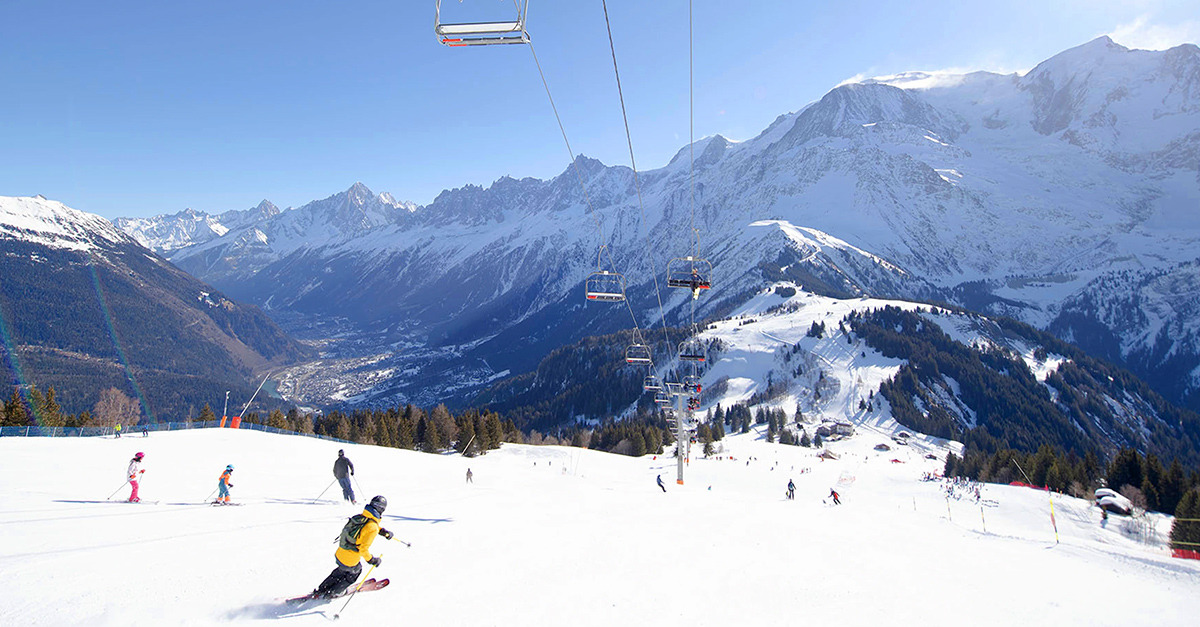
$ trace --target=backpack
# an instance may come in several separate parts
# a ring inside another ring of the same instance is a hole
[[[339,547],[346,550],[356,552],[359,550],[358,545],[358,538],[366,524],[371,520],[363,514],[358,514],[349,518],[342,531],[339,537]]]

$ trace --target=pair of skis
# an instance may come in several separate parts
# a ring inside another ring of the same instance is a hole
[[[357,592],[366,592],[383,589],[390,583],[389,579],[378,580],[373,577],[356,586],[352,586],[348,588],[342,593],[335,596],[321,596],[310,594],[284,600],[287,605],[297,605],[304,604],[308,602],[325,602],[349,596]]]

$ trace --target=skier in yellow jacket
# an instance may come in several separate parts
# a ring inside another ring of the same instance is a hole
[[[377,495],[370,501],[361,514],[351,517],[344,527],[338,541],[339,546],[335,553],[336,567],[314,591],[310,596],[314,598],[329,598],[338,596],[357,580],[362,571],[360,560],[364,560],[369,564],[376,567],[380,565],[381,557],[371,555],[369,549],[378,534],[390,540],[394,534],[380,526],[380,520],[387,505],[386,497]]]

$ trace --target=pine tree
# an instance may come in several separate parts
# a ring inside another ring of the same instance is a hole
[[[1170,539],[1173,548],[1196,551],[1200,551],[1200,522],[1194,522],[1200,519],[1200,489],[1195,488],[1188,491],[1182,498],[1174,513],[1176,519],[1172,526],[1170,534]]]
[[[474,415],[468,415],[460,418],[458,422],[458,439],[456,443],[455,448],[459,453],[472,458],[474,455],[467,447],[475,448],[477,437],[475,431]]]
[[[636,457],[640,457],[646,455],[647,449],[645,439],[641,431],[637,430],[631,436],[632,449],[631,456]]]
[[[12,394],[5,406],[5,412],[3,426],[27,426],[29,422],[28,412],[26,411],[25,404],[18,387],[14,387]]]
[[[814,445],[812,441],[807,433],[808,432],[803,432],[800,441],[800,446],[808,448]]]
[[[344,414],[341,414],[337,420],[334,435],[337,438],[343,440],[351,440],[351,426],[350,422]]]
[[[267,422],[267,426],[273,428],[281,430],[287,430],[287,422],[285,416],[281,410],[277,409],[273,409],[269,414]]]
[[[62,427],[65,423],[65,418],[61,412],[61,408],[57,402],[56,397],[56,393],[54,387],[50,385],[42,401],[40,412],[43,426],[50,427]]]
[[[1107,477],[1107,484],[1110,489],[1119,490],[1126,484],[1140,489],[1143,479],[1142,464],[1141,457],[1135,449],[1126,448],[1119,451],[1109,466]]]
[[[203,423],[216,421],[216,417],[215,414],[207,402],[200,411],[199,415],[195,421]]]

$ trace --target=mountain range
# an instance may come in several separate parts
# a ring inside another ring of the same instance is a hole
[[[1200,345],[1195,288],[1200,211],[1200,49],[1189,44],[1159,52],[1128,49],[1104,37],[1049,58],[1025,74],[915,72],[842,84],[799,111],[783,115],[755,138],[738,143],[716,135],[685,147],[664,167],[638,173],[581,156],[553,180],[501,178],[486,188],[473,185],[445,191],[427,206],[399,202],[359,184],[329,198],[282,212],[265,202],[252,210],[209,216],[193,212],[120,223],[126,231],[186,270],[237,298],[260,304],[294,333],[339,338],[326,344],[324,371],[368,373],[369,385],[314,384],[312,397],[361,403],[426,400],[452,393],[466,396],[497,377],[530,370],[551,349],[586,336],[663,323],[679,325],[728,312],[766,283],[787,278],[819,294],[937,300],[1026,321],[1128,367],[1177,403],[1200,405]],[[689,256],[712,263],[712,289],[696,302],[684,290],[665,291],[663,275],[671,259]],[[629,307],[584,302],[581,285],[597,270],[617,271],[626,282]]]
[[[144,419],[196,417],[205,403],[218,403],[229,389],[235,402],[248,400],[264,371],[311,357],[313,350],[294,341],[256,307],[239,304],[143,247],[104,218],[38,196],[30,198],[0,197],[0,325],[5,359],[0,360],[0,376],[6,384],[33,385],[42,391],[54,386],[61,408],[70,414],[92,410],[102,390],[113,386],[139,401]]]

